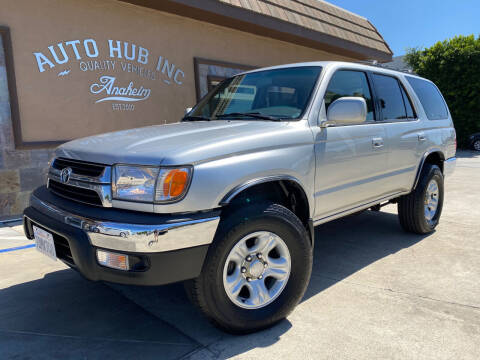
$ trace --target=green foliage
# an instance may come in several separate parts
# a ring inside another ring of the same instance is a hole
[[[450,109],[457,133],[457,137],[459,146],[466,146],[468,142],[468,136],[475,132],[480,132],[480,36],[476,38],[473,34],[469,36],[459,36],[437,43],[431,47],[423,50],[419,49],[409,49],[405,57],[406,62],[410,65],[417,74],[434,82],[440,89]]]

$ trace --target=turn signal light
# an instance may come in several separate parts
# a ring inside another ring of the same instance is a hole
[[[156,190],[156,196],[155,200],[160,202],[165,201],[171,201],[181,197],[185,194],[188,188],[191,173],[191,169],[186,167],[187,168],[161,169],[158,179]]]
[[[120,270],[129,271],[129,266],[128,255],[121,254],[107,251],[98,249],[96,253],[98,262],[100,265]]]

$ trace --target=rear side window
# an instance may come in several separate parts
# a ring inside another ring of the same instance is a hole
[[[375,90],[381,112],[380,116],[380,120],[384,121],[389,120],[403,120],[411,118],[414,118],[413,109],[407,96],[403,88],[396,78],[389,76],[374,74],[373,75]]]
[[[429,120],[437,120],[444,119],[448,118],[448,113],[446,105],[439,91],[436,86],[432,83],[428,81],[417,78],[407,76],[406,78],[414,90],[418,97],[424,109]]]
[[[332,102],[342,97],[361,97],[365,99],[367,106],[367,116],[366,120],[374,120],[374,109],[373,102],[366,74],[360,71],[339,70],[332,76],[325,95],[325,99],[326,111]]]

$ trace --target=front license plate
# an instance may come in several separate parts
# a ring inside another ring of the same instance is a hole
[[[36,249],[45,255],[49,257],[54,260],[58,259],[57,258],[52,234],[44,230],[33,225],[33,229],[36,245]]]

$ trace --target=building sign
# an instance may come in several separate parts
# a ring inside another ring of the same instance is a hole
[[[253,36],[247,32],[229,29],[204,21],[198,21],[175,12],[154,10],[125,1],[89,0],[37,0],[33,1],[3,1],[0,13],[0,24],[11,29],[11,41],[4,42],[10,65],[7,71],[17,95],[11,93],[12,113],[15,147],[22,149],[53,147],[66,141],[114,131],[179,122],[189,108],[219,80],[249,68],[235,64],[268,65],[325,58],[326,53],[303,46],[299,46],[267,37]],[[158,6],[166,1],[154,1]],[[3,131],[4,137],[9,137],[9,132]],[[168,6],[161,6],[168,11]]]
[[[166,57],[155,54],[147,48],[131,42],[108,39],[103,47],[98,45],[97,40],[90,38],[59,42],[48,46],[46,50],[33,52],[34,59],[39,72],[56,72],[58,78],[67,79],[73,72],[96,73],[96,78],[91,84],[88,90],[94,104],[109,103],[113,111],[134,111],[137,104],[149,99],[152,94],[152,88],[145,80],[160,82],[165,86],[182,86],[185,76],[185,72]],[[127,75],[127,80],[118,78],[118,72]],[[105,54],[100,50],[105,48]]]

